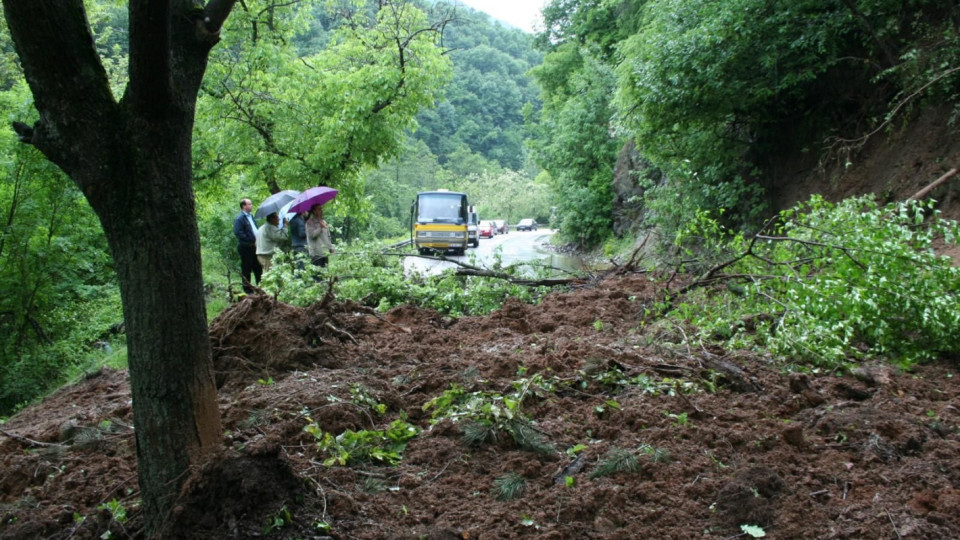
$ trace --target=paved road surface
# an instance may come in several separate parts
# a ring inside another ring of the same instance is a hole
[[[569,258],[556,255],[543,245],[548,243],[555,231],[544,229],[536,231],[513,231],[490,238],[481,238],[478,248],[469,248],[464,256],[445,255],[448,259],[461,261],[479,267],[493,269],[499,256],[501,265],[506,266],[517,263],[535,261],[568,269],[572,267]],[[455,267],[453,263],[420,257],[406,257],[404,262],[406,272],[417,271],[430,275],[440,273],[443,269]]]

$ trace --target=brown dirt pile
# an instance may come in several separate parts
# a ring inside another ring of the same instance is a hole
[[[905,374],[883,365],[863,365],[854,376],[786,373],[768,359],[748,353],[677,345],[683,337],[641,321],[659,291],[645,275],[629,275],[571,292],[551,295],[538,307],[510,301],[489,316],[453,319],[405,306],[383,314],[329,299],[303,310],[260,296],[249,297],[225,311],[211,326],[227,448],[191,475],[167,531],[171,538],[417,538],[502,539],[730,538],[741,533],[741,525],[761,526],[769,538],[955,538],[960,528],[960,419],[956,361],[942,361]],[[102,538],[141,538],[127,373],[105,370],[61,391],[0,427],[0,538]],[[470,447],[463,439],[467,419],[432,422],[423,406],[456,384],[466,392],[508,395],[537,374],[555,385],[529,387],[520,407],[546,452],[534,452],[505,434]],[[328,467],[313,435],[302,429],[312,422],[328,433],[382,429],[402,416],[422,430],[406,447],[399,466],[367,463]],[[522,495],[502,501],[494,482],[511,474],[522,479]],[[122,524],[98,506],[116,500],[130,517]],[[361,399],[363,395],[387,407],[383,415]],[[620,471],[598,476],[613,463],[621,463]]]

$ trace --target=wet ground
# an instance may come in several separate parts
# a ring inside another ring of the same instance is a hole
[[[753,353],[681,345],[685,332],[641,318],[662,291],[644,274],[632,274],[546,298],[538,307],[510,301],[489,316],[452,319],[430,311],[403,307],[378,315],[359,305],[337,303],[300,309],[257,295],[232,306],[211,323],[226,449],[190,477],[171,523],[174,538],[501,539],[751,538],[747,532],[777,539],[941,539],[960,537],[960,416],[956,360],[937,361],[906,374],[879,363],[864,364],[850,374],[790,373],[768,358]],[[61,391],[0,425],[0,538],[142,538],[127,373],[105,370]],[[384,430],[403,421],[416,429],[403,448],[396,428],[387,439]]]

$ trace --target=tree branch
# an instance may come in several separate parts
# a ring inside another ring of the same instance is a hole
[[[73,143],[84,136],[104,130],[105,118],[117,111],[106,72],[100,61],[86,16],[83,0],[3,0],[5,19],[16,50],[21,59],[25,77],[33,93],[36,109],[45,113],[32,128],[20,122],[14,123],[14,129],[21,141],[33,145],[68,173],[77,169],[79,161],[86,155]],[[77,115],[75,111],[86,111],[85,115]]]
[[[923,198],[936,188],[944,183],[959,172],[957,168],[953,168],[933,182],[907,199],[910,200],[917,200]]]
[[[230,13],[236,3],[236,0],[211,0],[205,7],[203,12],[204,16],[203,20],[206,32],[210,35],[219,39],[219,34],[223,25]]]

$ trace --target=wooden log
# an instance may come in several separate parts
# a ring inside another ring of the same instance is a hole
[[[928,195],[933,190],[944,183],[958,172],[957,168],[953,168],[933,182],[907,199],[910,200],[918,200]]]

